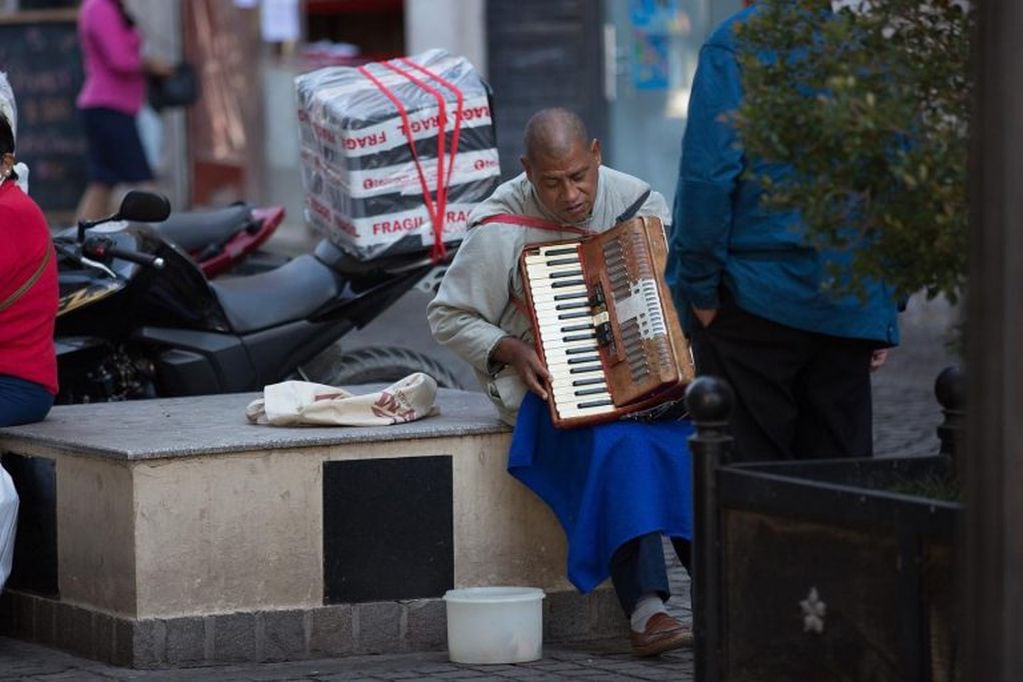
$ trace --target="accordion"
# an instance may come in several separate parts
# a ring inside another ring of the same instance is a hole
[[[663,278],[667,255],[667,244],[662,223],[655,217],[636,217],[622,222],[605,232],[578,240],[527,245],[520,258],[520,268],[538,354],[550,374],[547,398],[555,427],[566,427],[603,423],[679,398],[694,375],[692,355],[680,327],[677,314]]]

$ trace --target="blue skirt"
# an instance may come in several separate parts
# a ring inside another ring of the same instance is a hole
[[[568,541],[567,576],[574,586],[585,594],[609,577],[610,557],[625,541],[652,532],[689,539],[692,535],[691,460],[687,440],[694,430],[689,420],[651,423],[624,421],[571,429],[554,429],[547,404],[534,394],[528,392],[519,410],[509,454],[508,471],[542,499],[552,509],[562,525]]]
[[[119,111],[99,107],[79,109],[80,117],[84,128],[87,145],[87,174],[89,181],[109,186],[125,183],[139,183],[153,180],[154,176],[145,155],[135,117]]]

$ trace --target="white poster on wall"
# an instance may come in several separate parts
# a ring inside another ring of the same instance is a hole
[[[261,31],[263,40],[267,42],[290,42],[297,41],[300,37],[300,17],[298,0],[262,0],[260,7]]]

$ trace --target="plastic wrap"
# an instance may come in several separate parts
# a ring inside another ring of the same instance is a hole
[[[0,72],[0,111],[7,119],[11,127],[13,135],[17,140],[17,109],[14,94],[5,72]]]
[[[1,591],[12,570],[13,553],[16,534],[19,498],[12,480],[7,471],[0,467],[0,589]]]
[[[443,245],[461,240],[469,211],[497,187],[500,172],[488,88],[467,59],[434,49],[416,56],[354,67],[329,67],[296,77],[301,148],[301,163],[307,221],[321,234],[360,260],[429,249],[439,256]]]

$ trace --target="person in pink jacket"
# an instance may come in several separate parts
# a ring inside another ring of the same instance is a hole
[[[87,143],[87,162],[88,184],[78,206],[77,219],[94,219],[110,214],[112,193],[115,186],[122,183],[140,186],[152,185],[153,174],[146,158],[136,123],[136,117],[144,101],[147,75],[168,76],[174,71],[170,65],[157,59],[143,57],[142,38],[132,17],[121,0],[83,0],[78,17],[78,35],[83,57],[85,80],[76,100]]]

